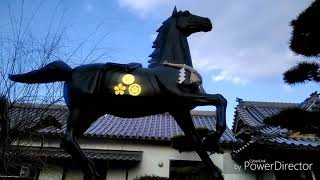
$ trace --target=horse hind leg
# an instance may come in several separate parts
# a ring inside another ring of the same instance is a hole
[[[79,110],[81,109],[74,108],[70,110],[69,116],[68,118],[66,134],[64,141],[64,147],[66,151],[67,152],[71,155],[73,160],[77,162],[80,166],[84,174],[85,174],[84,179],[87,180],[96,179],[99,175],[96,170],[95,167],[94,163],[86,156],[78,144],[77,140],[79,136],[83,134],[85,131],[91,124],[95,119],[95,117],[91,117],[87,114],[83,113],[84,112]],[[93,121],[89,121],[89,120],[94,118],[94,120]]]
[[[174,118],[184,133],[187,138],[189,138],[191,142],[195,145],[196,149],[197,150],[195,150],[203,162],[206,168],[210,175],[209,180],[222,180],[224,179],[222,175],[220,173],[220,169],[213,163],[208,154],[205,150],[201,138],[198,134],[193,123],[189,110],[184,112],[180,113],[170,113]]]

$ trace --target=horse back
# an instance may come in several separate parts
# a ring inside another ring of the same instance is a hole
[[[96,64],[86,65],[80,66],[74,69],[72,74],[71,85],[72,91],[88,95],[92,94],[102,96],[153,96],[159,93],[160,91],[158,84],[155,77],[151,71],[147,68],[143,68],[136,63],[132,63],[127,65],[121,64],[108,63],[106,64]]]

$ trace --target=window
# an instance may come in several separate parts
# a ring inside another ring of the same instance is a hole
[[[25,180],[38,179],[39,173],[39,169],[35,168],[36,167],[22,166],[14,166],[16,167],[10,166],[12,167],[3,168],[3,166],[0,170],[0,179],[14,179]]]

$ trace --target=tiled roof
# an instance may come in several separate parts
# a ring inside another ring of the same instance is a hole
[[[319,110],[320,108],[320,93],[317,93],[317,91],[313,93],[306,99],[301,103],[300,103],[299,107],[308,111]]]
[[[320,148],[320,140],[310,139],[297,138],[279,137],[274,137],[276,138],[265,139],[264,142],[271,144],[276,143],[284,145],[298,147],[296,146],[303,148],[303,147]]]
[[[295,107],[299,107],[299,103],[290,103],[268,102],[261,102],[245,101],[238,99],[239,104],[236,108],[236,116],[234,122],[233,128],[233,132],[236,133],[241,132],[241,127],[238,127],[238,124],[242,123],[246,126],[250,127],[257,130],[262,133],[265,138],[259,139],[259,143],[268,143],[274,145],[279,144],[277,145],[282,145],[292,147],[313,147],[320,148],[320,139],[298,138],[293,138],[287,137],[288,130],[278,127],[272,127],[267,125],[262,121],[266,118],[279,112],[284,109]],[[252,141],[245,146],[250,146],[248,145],[256,141]],[[238,149],[244,149],[243,147]]]
[[[266,117],[279,113],[281,110],[289,108],[296,107],[300,104],[296,103],[289,103],[269,102],[264,102],[246,101],[238,100],[239,104],[236,108],[236,112],[244,123],[250,126],[255,127],[263,126],[264,125],[263,121]],[[234,121],[233,130],[236,130],[236,121]]]
[[[88,158],[96,160],[113,160],[132,161],[141,161],[142,157],[142,151],[123,151],[109,150],[87,149],[83,149],[84,153],[86,154]],[[57,159],[55,158],[66,159],[71,159],[71,156],[62,149],[60,148],[49,147],[51,148],[45,147],[40,148],[38,147],[32,147],[30,146],[24,147],[21,146],[16,148],[13,152],[20,152],[19,155],[30,157],[37,156],[37,157],[48,158],[52,158]]]
[[[150,116],[138,118],[121,118],[110,115],[105,115],[97,119],[88,129],[84,134],[85,137],[106,138],[137,139],[161,141],[170,141],[172,137],[183,134],[182,130],[178,126],[173,117],[168,114],[159,114]],[[63,124],[61,129],[50,127],[39,130],[39,132],[48,135],[61,136],[64,134],[66,127],[66,120],[68,113],[66,106],[52,106],[43,111],[43,106],[35,106],[31,107],[27,105],[16,105],[18,106],[10,107],[9,116],[17,122],[23,121],[27,121],[27,119],[32,119],[37,118],[40,116],[52,115]],[[211,130],[215,130],[216,121],[214,112],[204,111],[191,111],[193,121],[196,127],[205,127]],[[220,140],[223,143],[234,143],[238,141],[234,136],[231,130],[228,127]]]

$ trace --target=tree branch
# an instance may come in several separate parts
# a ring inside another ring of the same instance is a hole
[[[284,78],[285,83],[289,84],[304,83],[307,81],[314,81],[320,83],[320,65],[316,63],[301,62],[296,66],[295,66],[290,69],[283,74],[284,75],[283,80]]]

